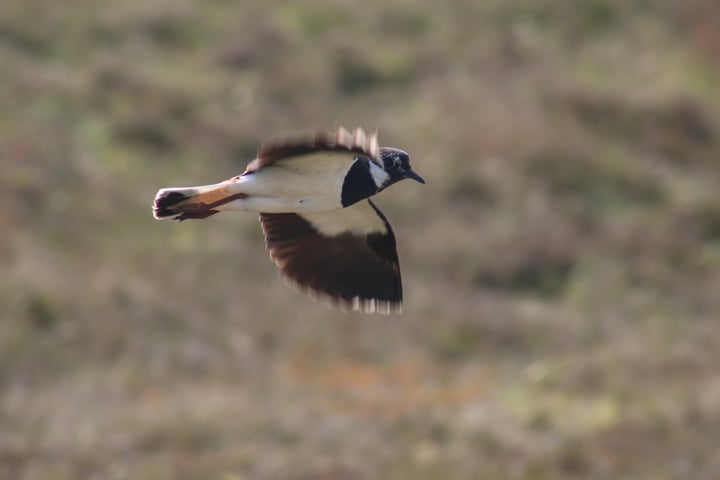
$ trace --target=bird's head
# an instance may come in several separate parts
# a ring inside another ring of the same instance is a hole
[[[382,163],[384,171],[390,176],[389,181],[386,186],[397,182],[406,178],[410,178],[420,183],[425,184],[424,179],[412,170],[409,161],[409,155],[404,151],[396,148],[384,147],[380,149],[380,160]]]

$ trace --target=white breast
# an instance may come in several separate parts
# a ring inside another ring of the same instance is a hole
[[[248,175],[241,176],[232,187],[233,192],[245,194],[248,198],[234,201],[224,205],[224,210],[242,210],[272,213],[289,212],[317,212],[341,208],[341,195],[343,182],[347,172],[351,166],[356,154],[349,152],[320,152],[312,154],[294,157],[276,162]]]

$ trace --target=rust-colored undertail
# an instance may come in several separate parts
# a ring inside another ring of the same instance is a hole
[[[247,195],[240,193],[232,193],[226,184],[220,184],[216,186],[196,188],[162,189],[156,196],[153,209],[154,216],[159,219],[170,217],[176,220],[197,219],[202,219],[218,213],[217,207],[235,200],[247,198]]]

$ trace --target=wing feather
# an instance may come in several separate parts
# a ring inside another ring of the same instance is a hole
[[[278,162],[288,161],[300,157],[321,152],[346,152],[364,155],[379,164],[379,154],[380,150],[376,132],[369,135],[361,128],[356,128],[352,133],[343,127],[338,127],[333,134],[323,131],[317,131],[314,137],[308,137],[288,138],[263,144],[260,149],[257,158],[248,165],[245,174],[254,172],[262,168]],[[347,160],[351,161],[356,155],[349,155]]]
[[[339,210],[308,215],[292,213],[261,213],[260,218],[270,255],[286,279],[306,292],[310,297],[322,300],[342,309],[385,313],[400,312],[402,302],[402,284],[394,234],[385,217],[372,202],[367,201]],[[349,219],[343,226],[343,218]]]

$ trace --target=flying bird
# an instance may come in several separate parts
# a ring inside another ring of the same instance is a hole
[[[360,127],[351,132],[341,127],[332,133],[321,131],[310,137],[278,140],[262,145],[257,155],[242,174],[213,185],[160,189],[155,197],[153,211],[155,218],[202,219],[226,210],[258,212],[268,251],[285,278],[309,296],[342,310],[358,310],[388,314],[400,312],[402,307],[402,285],[395,237],[387,218],[369,198],[397,182],[407,178],[426,183],[411,167],[407,152],[399,149],[379,146],[376,133],[368,135]]]

